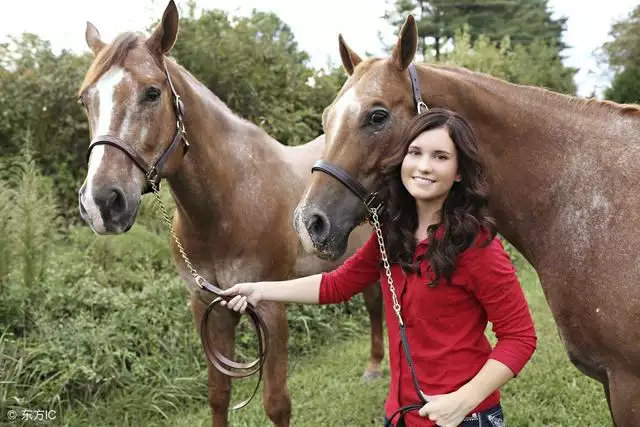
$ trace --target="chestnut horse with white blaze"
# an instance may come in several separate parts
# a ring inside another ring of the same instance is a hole
[[[142,195],[150,190],[150,179],[157,185],[161,177],[167,181],[176,204],[172,226],[195,270],[209,282],[224,289],[238,282],[280,280],[317,273],[335,268],[364,242],[371,232],[369,227],[360,227],[349,240],[345,255],[333,261],[322,260],[304,251],[292,226],[292,213],[308,179],[313,161],[320,157],[324,146],[324,136],[301,146],[285,147],[257,126],[237,116],[218,98],[180,65],[166,57],[176,41],[179,24],[177,7],[170,1],[154,33],[149,38],[137,33],[122,33],[110,44],[103,43],[95,26],[87,22],[86,40],[95,57],[79,92],[88,117],[93,141],[90,146],[88,173],[79,191],[80,216],[99,234],[124,233],[133,225]],[[284,304],[265,302],[255,309],[268,329],[267,353],[264,364],[263,405],[268,416],[276,426],[290,425],[291,403],[287,386],[287,357],[288,325]],[[172,239],[172,251],[175,265],[191,291],[191,306],[196,326],[222,354],[233,358],[238,313],[215,306],[205,329],[200,327],[204,312],[214,296],[199,287],[176,242]],[[382,302],[377,284],[373,284],[364,294],[371,321],[371,359],[364,377],[380,376],[383,353],[382,320]],[[212,426],[227,426],[232,380],[208,361],[208,396],[212,414]]]
[[[417,29],[413,17],[407,19],[389,58],[362,58],[339,37],[339,51],[349,78],[322,117],[326,139],[323,164],[338,166],[372,193],[380,189],[379,164],[390,144],[397,143],[404,126],[416,113],[417,99],[421,98],[427,106],[455,110],[471,122],[487,165],[490,188],[490,208],[498,223],[499,232],[524,255],[537,272],[569,358],[580,371],[602,383],[616,427],[640,427],[640,196],[640,107],[584,100],[539,88],[515,84],[461,68],[413,63],[417,42]],[[350,234],[367,214],[364,204],[348,187],[322,169],[314,172],[295,213],[296,229],[306,249],[330,260],[342,257]],[[414,96],[411,76],[414,72],[417,89]]]

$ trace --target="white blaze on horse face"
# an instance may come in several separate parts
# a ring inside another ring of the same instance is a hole
[[[100,78],[96,84],[96,89],[99,100],[99,113],[98,124],[96,132],[97,135],[104,135],[109,133],[113,114],[114,106],[113,99],[116,87],[124,77],[124,70],[119,67],[113,67]]]
[[[358,100],[354,86],[349,89],[339,98],[334,107],[334,116],[331,127],[328,133],[331,137],[328,141],[334,141],[337,136],[339,131],[343,124],[348,119],[350,115],[356,115],[361,111],[361,106]]]
[[[98,98],[98,118],[95,135],[102,135],[109,134],[114,108],[113,100],[116,87],[124,77],[124,70],[119,67],[114,67],[102,76],[96,83],[95,94]],[[82,203],[90,219],[91,224],[95,231],[101,232],[105,229],[103,220],[98,207],[94,202],[93,191],[95,176],[102,162],[105,150],[105,145],[99,145],[91,150],[86,181],[86,188],[82,196]]]

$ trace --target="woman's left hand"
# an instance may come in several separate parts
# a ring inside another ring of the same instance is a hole
[[[423,417],[427,417],[441,427],[455,427],[459,426],[467,415],[474,407],[470,407],[469,401],[461,392],[458,391],[447,394],[430,396],[425,396],[428,401],[419,411],[419,415]]]

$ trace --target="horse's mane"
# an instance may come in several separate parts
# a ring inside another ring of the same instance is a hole
[[[595,104],[604,109],[623,115],[631,115],[640,117],[640,105],[634,104],[623,104],[617,103],[613,101],[607,100],[602,100],[602,101],[595,99],[592,98],[588,99],[582,99],[580,100],[588,105]]]
[[[449,71],[460,74],[464,74],[502,84],[521,87],[525,87],[539,96],[551,101],[568,103],[575,107],[586,109],[597,108],[607,113],[616,115],[640,117],[640,105],[634,104],[622,104],[607,100],[600,100],[593,98],[584,99],[579,97],[562,94],[542,87],[515,84],[492,76],[488,74],[474,71],[461,67],[450,65],[438,65],[436,66],[424,64],[426,66]]]
[[[96,56],[88,71],[78,92],[80,95],[90,86],[96,82],[102,75],[115,65],[122,66],[129,51],[145,41],[141,33],[125,32],[118,35],[110,44],[105,46]]]

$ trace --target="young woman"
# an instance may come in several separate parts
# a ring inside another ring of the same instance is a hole
[[[482,161],[471,128],[461,116],[448,110],[433,109],[415,118],[382,166],[381,176],[385,184],[380,216],[386,250],[391,266],[391,276],[399,304],[419,388],[428,402],[417,411],[409,412],[402,421],[408,426],[504,426],[499,388],[519,373],[535,351],[537,340],[530,312],[509,257],[496,234],[494,222],[488,213],[487,188]],[[348,300],[376,279],[380,279],[384,298],[389,345],[390,373],[390,388],[385,405],[386,418],[390,418],[401,407],[419,402],[410,367],[402,346],[401,335],[375,232],[370,239],[341,266],[334,271],[286,281],[237,284],[224,292],[227,296],[236,295],[225,304],[232,310],[244,312],[248,304],[256,305],[263,300],[316,304],[338,303]],[[484,333],[489,321],[497,338],[496,346],[492,348]]]

